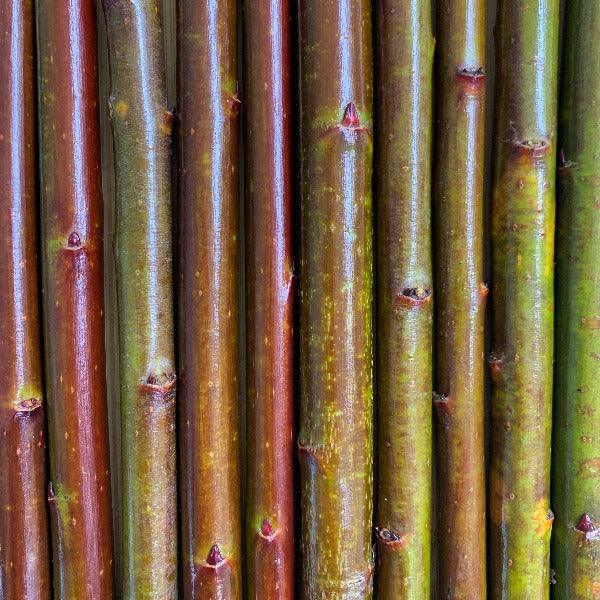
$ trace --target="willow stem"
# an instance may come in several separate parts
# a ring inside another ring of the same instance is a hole
[[[96,21],[95,4],[92,0],[74,0],[70,2],[37,2],[39,72],[41,200],[46,384],[48,403],[50,473],[49,501],[52,519],[54,559],[54,589],[56,598],[111,598],[113,591],[112,564],[112,527],[104,347],[102,198],[100,172]]]
[[[545,599],[549,593],[549,544],[553,517],[549,504],[553,347],[553,286],[557,78],[559,0],[501,0],[498,4],[496,106],[494,142],[494,175],[492,209],[492,281],[493,321],[490,366],[492,385],[491,416],[492,430],[490,460],[490,596],[495,599]]]
[[[485,108],[485,2],[481,0],[443,0],[438,3],[437,58],[436,161],[434,182],[436,306],[436,367],[434,404],[438,419],[439,567],[439,589],[447,599],[477,598],[483,600],[486,596],[484,407],[485,401],[485,341],[484,324],[487,287],[483,282],[483,207]]]
[[[377,547],[377,595],[390,599],[429,598],[431,558],[432,390],[432,287],[430,212],[433,35],[430,3],[419,0],[379,0],[376,4],[377,26],[376,42],[378,65],[376,81],[377,103],[376,172],[377,189],[378,291],[378,433]]]
[[[238,376],[239,342],[239,214],[240,204],[238,162],[239,101],[237,91],[236,0],[213,0],[209,2],[181,0],[179,4],[179,177],[180,204],[179,227],[179,364],[182,375],[180,422],[184,582],[185,598],[207,598],[207,590],[214,590],[215,598],[241,599],[242,571],[239,433],[239,381]]]
[[[301,547],[302,557],[301,598],[371,598],[373,568],[371,554],[373,488],[373,361],[372,320],[373,296],[372,151],[371,123],[372,103],[371,3],[367,0],[341,0],[337,2],[303,0],[300,4],[301,138],[301,223],[300,368],[301,408],[298,446],[301,475]]]
[[[116,204],[116,242],[120,356],[121,401],[123,572],[122,597],[166,600],[177,598],[177,547],[175,370],[172,276],[171,177],[170,169],[172,113],[167,109],[164,55],[162,0],[103,0],[108,32],[111,87],[110,110],[114,140],[117,197]]]
[[[293,442],[294,392],[293,347],[295,282],[292,268],[292,106],[290,1],[271,3],[246,0],[244,4],[245,142],[247,329],[247,440],[246,555],[248,597],[269,600],[291,600],[294,596],[294,480]]]
[[[0,447],[0,596],[22,600],[48,600],[51,594],[50,565],[46,499],[46,431],[41,358],[41,338],[38,299],[36,148],[35,29],[33,0],[6,0],[0,7],[0,77],[5,89],[0,96],[0,202],[0,355],[0,430],[2,438]]]
[[[598,484],[600,447],[600,354],[600,308],[598,300],[600,285],[600,222],[598,215],[600,132],[600,69],[597,61],[589,58],[600,53],[600,7],[596,3],[574,0],[566,4],[560,125],[561,158],[558,166],[560,193],[557,209],[556,361],[554,418],[552,499],[556,522],[552,537],[552,566],[556,573],[555,600],[586,600],[598,594],[600,579],[600,489]]]

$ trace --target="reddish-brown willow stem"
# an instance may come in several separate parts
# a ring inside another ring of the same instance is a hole
[[[373,406],[373,329],[372,122],[372,96],[371,5],[370,0],[301,0],[299,9],[301,92],[301,159],[300,372],[301,404],[298,443],[301,478],[301,548],[302,556],[301,599],[328,598],[360,599],[372,596]]]
[[[437,51],[436,158],[434,173],[435,258],[436,268],[436,366],[434,403],[438,418],[439,594],[448,599],[476,598],[483,600],[486,594],[484,410],[485,395],[484,320],[487,288],[483,281],[483,199],[485,81],[484,66],[485,2],[481,0],[440,0],[438,4]]]
[[[179,366],[181,375],[179,428],[181,448],[182,530],[184,594],[186,598],[227,598],[233,600],[241,597],[241,522],[239,458],[238,357],[239,272],[238,261],[239,192],[238,187],[238,128],[236,0],[181,0],[179,6],[179,89],[180,193]]]
[[[49,492],[53,535],[55,596],[62,598],[112,598],[112,546],[108,441],[104,355],[102,239],[102,199],[99,168],[100,164],[95,7],[93,0],[72,0],[68,2],[38,2],[41,200],[45,347],[51,477]]]
[[[292,265],[292,180],[290,2],[258,2],[246,0],[244,4],[245,142],[247,327],[247,455],[246,556],[248,597],[269,600],[294,598],[293,445],[293,307],[294,293]]]
[[[376,79],[377,117],[376,151],[378,274],[378,438],[377,541],[376,594],[389,600],[429,598],[430,593],[432,440],[432,278],[430,230],[431,198],[430,192],[432,127],[433,47],[431,3],[420,0],[379,0],[376,4],[377,26],[376,44],[378,64]]]
[[[0,97],[0,296],[0,597],[10,600],[49,600],[51,592],[46,496],[45,423],[43,394],[38,293],[36,166],[35,154],[36,144],[35,45],[33,0],[5,0],[0,6],[0,79],[4,88]]]

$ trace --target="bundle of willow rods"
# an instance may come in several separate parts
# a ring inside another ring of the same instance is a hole
[[[0,9],[0,600],[551,600],[600,599],[600,3],[583,1],[531,0],[289,0],[2,0]],[[104,291],[117,291],[116,309],[105,312]],[[100,122],[104,103],[111,122]]]

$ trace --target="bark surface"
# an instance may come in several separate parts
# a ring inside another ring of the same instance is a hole
[[[177,598],[177,516],[175,376],[172,273],[171,178],[170,166],[172,113],[167,108],[164,53],[162,4],[161,0],[104,0],[108,34],[111,87],[110,112],[113,130],[117,195],[116,206],[116,245],[121,387],[122,503],[122,598],[167,600]]]
[[[46,431],[43,386],[37,251],[38,235],[36,169],[35,19],[33,0],[9,0],[0,5],[0,76],[4,89],[0,97],[0,203],[0,380],[0,567],[0,597],[8,599],[33,600],[48,600],[51,594],[49,540],[46,499]]]
[[[439,589],[442,596],[448,599],[486,599],[484,407],[485,401],[485,334],[484,330],[485,302],[488,290],[483,281],[483,205],[485,109],[485,2],[481,0],[443,0],[438,3],[437,52],[436,155],[434,182],[436,325],[436,359],[434,404],[438,420]]]
[[[294,468],[293,453],[294,389],[293,350],[295,290],[292,253],[292,84],[291,27],[290,2],[259,2],[246,0],[244,4],[245,174],[246,204],[247,366],[246,558],[248,597],[261,600],[292,599],[294,595]]]
[[[557,78],[557,48],[559,5],[558,0],[501,0],[498,5],[497,34],[497,61],[494,174],[492,209],[492,285],[493,319],[490,370],[492,385],[491,421],[492,425],[489,486],[490,502],[490,594],[493,599],[546,599],[549,594],[549,546],[553,517],[549,504],[553,350],[553,286]]]
[[[556,517],[552,539],[552,566],[555,572],[554,599],[559,600],[586,600],[600,597],[600,474],[600,311],[600,221],[599,217],[600,171],[600,64],[589,58],[600,53],[600,5],[576,0],[566,4],[566,25],[564,35],[562,95],[560,113],[560,155],[558,169],[560,192],[557,209],[556,361],[553,448],[553,507]]]
[[[430,208],[433,32],[430,3],[419,0],[379,0],[376,4],[377,28],[376,42],[378,65],[376,81],[377,112],[376,161],[377,200],[378,282],[378,475],[376,535],[377,543],[376,587],[378,596],[387,599],[421,599],[430,597],[431,555],[432,395],[432,286]]]
[[[99,168],[100,163],[95,2],[88,0],[74,0],[70,2],[37,2],[39,77],[41,205],[42,233],[45,357],[51,480],[48,493],[52,524],[54,559],[54,590],[56,598],[99,599],[112,598],[113,589],[112,566],[112,530],[104,349],[103,306],[103,260],[102,199]]]
[[[301,390],[300,427],[298,443],[301,479],[301,549],[302,555],[301,598],[356,599],[371,598],[373,566],[371,552],[373,485],[373,367],[372,316],[373,302],[372,149],[372,91],[371,12],[369,0],[302,0],[299,8],[301,107],[301,247],[300,386]]]
[[[184,593],[186,598],[241,598],[241,512],[240,497],[238,355],[239,276],[238,241],[239,220],[238,157],[239,102],[237,90],[236,0],[181,0],[179,7],[179,171],[180,177],[179,353],[181,380],[181,405],[179,426],[181,449]]]

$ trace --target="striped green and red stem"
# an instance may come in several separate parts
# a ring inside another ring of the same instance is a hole
[[[430,191],[432,136],[433,39],[431,5],[421,0],[378,0],[376,4],[377,29],[376,42],[377,72],[376,77],[377,119],[375,155],[377,192],[378,364],[378,476],[376,533],[377,545],[376,589],[379,597],[393,599],[420,599],[429,597],[431,560],[432,392],[432,283],[430,213]]]
[[[298,444],[301,478],[301,599],[326,598],[362,599],[372,597],[372,567],[371,548],[373,488],[373,334],[372,109],[371,3],[367,0],[301,0],[299,7],[301,107],[301,145],[300,378],[301,400]]]
[[[69,2],[37,2],[39,77],[41,203],[44,310],[45,357],[51,480],[49,492],[53,536],[55,597],[84,599],[111,598],[113,593],[111,504],[104,350],[103,303],[103,241],[99,135],[96,21],[95,3],[91,0],[73,0]]]
[[[484,600],[486,596],[484,407],[485,403],[485,339],[484,324],[487,287],[483,282],[483,247],[485,96],[485,2],[481,0],[441,0],[438,4],[437,35],[437,65],[436,139],[434,181],[436,328],[436,359],[434,404],[438,419],[438,435],[439,589],[444,598],[453,599],[475,598]]]
[[[489,500],[490,522],[490,597],[496,599],[526,600],[547,598],[549,594],[549,546],[553,517],[549,503],[553,352],[553,286],[557,80],[559,0],[500,0],[498,4],[496,105],[494,143],[494,170],[491,235],[492,240],[492,286],[493,318],[490,370],[492,383]]]
[[[553,593],[555,600],[589,600],[600,596],[600,447],[600,268],[600,162],[600,64],[594,59],[600,51],[600,4],[581,0],[573,0],[566,5],[563,59],[562,93],[559,124],[560,152],[558,171],[560,185],[557,212],[556,278],[556,352],[554,412],[552,504],[556,517],[552,540],[552,561],[556,582]]]
[[[293,455],[294,385],[293,344],[294,322],[294,282],[292,260],[292,86],[291,25],[290,2],[258,2],[246,0],[244,5],[245,175],[246,204],[247,364],[246,566],[248,597],[265,600],[291,600],[294,596],[294,466]]]
[[[43,386],[37,250],[38,238],[36,167],[35,17],[33,0],[6,0],[0,7],[0,76],[4,89],[0,97],[0,214],[0,354],[0,496],[0,596],[7,599],[32,600],[48,600],[51,595],[49,535],[46,500],[46,431]]]
[[[171,128],[172,114],[167,107],[164,55],[162,2],[158,0],[103,0],[108,32],[111,87],[110,108],[114,139],[116,182],[116,246],[121,388],[122,502],[122,546],[123,580],[121,598],[177,599],[176,413],[175,408],[176,381],[174,357],[174,320],[172,268]]]
[[[179,180],[180,202],[179,229],[179,363],[181,375],[180,443],[183,569],[185,598],[241,598],[242,572],[239,440],[239,389],[238,368],[239,346],[239,214],[240,204],[238,164],[239,106],[237,91],[236,0],[181,0],[179,4]]]

